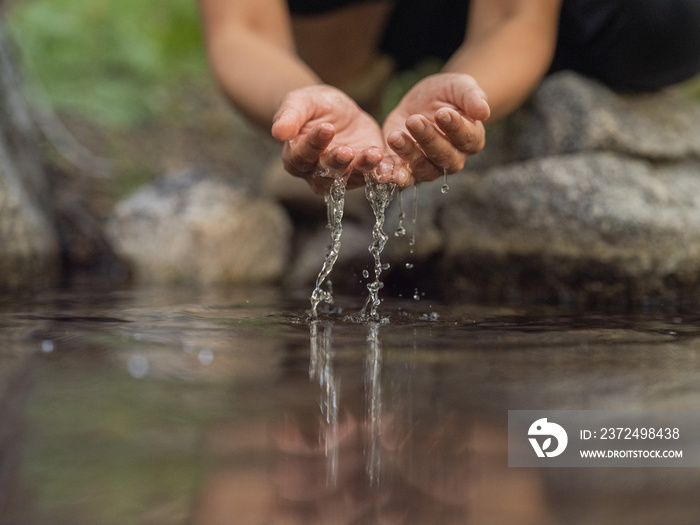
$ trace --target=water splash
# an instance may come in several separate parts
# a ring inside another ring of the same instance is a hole
[[[313,319],[318,318],[318,306],[322,301],[328,304],[333,304],[332,283],[328,278],[338,257],[341,244],[340,240],[342,232],[342,221],[344,210],[344,200],[346,189],[345,181],[340,177],[335,177],[331,186],[329,193],[325,197],[328,219],[328,226],[331,230],[331,241],[330,248],[326,255],[322,268],[317,277],[314,289],[311,296],[311,309],[310,313]],[[323,290],[324,283],[327,283],[327,289]]]
[[[327,460],[326,485],[332,487],[337,486],[339,449],[338,442],[339,381],[335,378],[334,369],[334,359],[335,355],[332,337],[332,322],[324,323],[313,319],[310,323],[310,351],[309,374],[311,380],[317,380],[321,389],[320,410],[326,425],[319,429],[319,442],[324,443],[324,450]]]
[[[371,206],[375,217],[375,224],[372,231],[373,242],[368,248],[374,259],[375,280],[367,285],[369,293],[367,300],[360,313],[360,317],[364,319],[379,320],[377,309],[381,302],[379,298],[379,290],[384,286],[379,277],[386,266],[382,265],[380,257],[389,236],[384,232],[385,212],[395,193],[396,185],[392,183],[381,184],[369,174],[365,174],[365,195]]]

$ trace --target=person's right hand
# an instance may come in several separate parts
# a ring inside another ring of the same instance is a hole
[[[343,92],[329,85],[314,85],[289,92],[284,98],[273,119],[272,134],[275,139],[285,142],[282,155],[285,169],[293,175],[304,178],[316,193],[327,193],[333,178],[341,176],[346,180],[348,189],[364,185],[364,174],[377,168],[381,172],[392,173],[393,165],[390,159],[384,162],[384,139],[380,128],[376,121]]]

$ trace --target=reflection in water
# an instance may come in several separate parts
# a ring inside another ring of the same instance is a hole
[[[326,423],[320,428],[319,442],[324,444],[324,452],[327,459],[327,484],[333,488],[337,484],[338,472],[338,412],[340,400],[340,384],[334,374],[334,350],[332,336],[333,322],[313,320],[309,323],[310,329],[310,343],[309,376],[312,381],[317,381],[321,389],[320,410],[322,420]],[[379,339],[379,322],[367,322],[367,348],[364,366],[364,380],[366,411],[366,430],[367,434],[365,455],[366,463],[365,467],[370,485],[376,485],[380,482],[381,463],[382,398],[381,377],[382,348]]]
[[[321,427],[323,431],[318,440],[324,444],[324,452],[327,459],[327,475],[326,484],[334,489],[337,484],[338,468],[338,407],[339,385],[334,376],[333,367],[332,322],[323,323],[314,319],[310,323],[310,355],[309,374],[311,380],[317,380],[321,389],[320,410],[326,426]]]
[[[365,393],[367,408],[368,444],[366,468],[370,484],[376,486],[380,483],[381,461],[381,446],[380,441],[382,425],[382,400],[381,377],[382,350],[379,338],[379,325],[376,321],[368,323],[367,350],[365,361]]]
[[[548,523],[541,481],[537,475],[527,471],[509,472],[506,463],[505,428],[482,417],[459,413],[452,407],[436,405],[413,361],[418,355],[419,329],[406,327],[413,336],[408,355],[413,358],[383,371],[381,328],[389,330],[389,325],[376,322],[337,324],[330,320],[310,321],[309,368],[311,382],[319,387],[320,396],[316,416],[298,408],[285,413],[285,430],[276,434],[282,456],[273,471],[278,502],[273,523],[325,524],[366,523],[429,524],[500,523],[530,525]],[[365,348],[352,347],[363,359],[349,368],[346,355],[342,375],[337,374],[335,359],[350,350],[347,339],[337,348],[332,334],[335,328],[354,336],[365,333]],[[318,420],[316,445],[311,438],[314,434],[308,427]],[[308,445],[299,446],[305,427]],[[509,504],[499,507],[496,500],[507,497]],[[341,377],[346,389],[341,397]]]
[[[37,298],[28,303],[0,304],[0,519],[1,525],[64,525],[68,523],[172,525],[408,524],[504,525],[693,524],[700,522],[697,500],[700,481],[694,469],[515,469],[507,467],[507,409],[693,409],[700,405],[700,319],[658,316],[594,316],[557,312],[547,315],[453,305],[429,307],[429,300],[382,303],[392,323],[358,323],[327,315],[308,323],[301,313],[309,306],[306,298],[287,303],[279,294],[253,290],[198,295],[194,291],[143,291],[84,296]]]

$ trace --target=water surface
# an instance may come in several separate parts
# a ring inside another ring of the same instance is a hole
[[[336,297],[344,311],[307,320],[308,297],[289,298],[272,288],[211,291],[146,289],[102,292],[66,291],[3,299],[0,305],[0,524],[205,524],[602,524],[699,523],[700,476],[695,469],[654,468],[516,469],[507,467],[507,409],[697,409],[700,405],[700,318],[662,314],[615,315],[438,304],[429,300],[385,300],[378,310],[390,322],[358,323],[345,320],[345,315],[360,311],[364,297]]]

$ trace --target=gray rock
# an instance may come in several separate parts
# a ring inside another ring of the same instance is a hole
[[[27,189],[6,157],[3,158],[4,152],[0,152],[0,289],[10,289],[43,286],[57,282],[60,274],[60,259],[58,239],[45,210],[38,205],[37,200]]]
[[[522,280],[533,279],[544,289],[550,287],[562,292],[577,281],[583,288],[592,283],[608,287],[608,293],[621,292],[639,296],[664,290],[671,279],[688,284],[697,283],[700,273],[700,162],[673,163],[657,167],[647,161],[617,154],[592,152],[541,158],[496,168],[455,181],[441,213],[440,227],[446,232],[445,261],[452,269],[482,267],[481,275],[503,272],[505,267],[522,282],[507,284],[516,288],[528,285]]]
[[[118,255],[131,264],[137,280],[149,282],[182,282],[198,284],[267,283],[279,280],[286,267],[291,241],[291,224],[284,210],[275,203],[253,195],[248,191],[234,186],[229,182],[215,177],[189,174],[168,177],[142,190],[117,205],[107,225],[107,232]]]
[[[511,118],[506,141],[513,156],[520,159],[587,151],[611,151],[654,160],[680,160],[690,157],[700,158],[700,104],[692,102],[676,88],[654,93],[619,94],[594,81],[570,72],[561,72],[546,79],[524,107]]]

